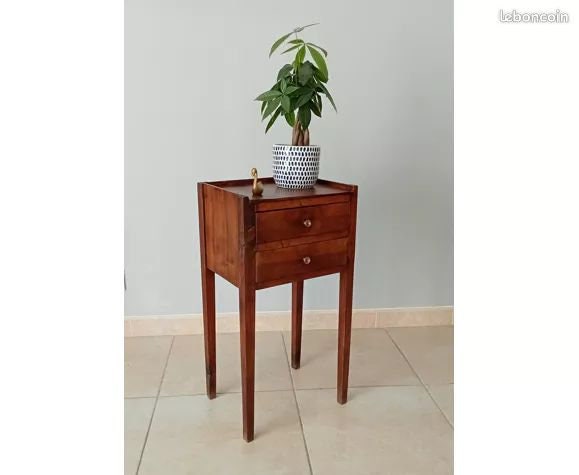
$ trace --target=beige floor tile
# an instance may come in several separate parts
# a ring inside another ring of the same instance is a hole
[[[451,424],[454,424],[454,385],[435,385],[427,386],[432,396],[440,408],[444,413]]]
[[[404,474],[421,475],[439,475],[452,473],[453,431],[424,388],[420,387],[388,387],[351,389],[348,403],[342,406],[336,403],[333,390],[316,390],[296,391],[313,473],[317,475],[361,474],[400,475]]]
[[[156,396],[158,392],[171,344],[172,336],[162,336],[160,337],[139,337],[125,338],[125,397],[141,397]]]
[[[192,335],[190,336],[176,336],[173,345],[167,366],[161,390],[161,395],[174,395],[205,394],[205,369],[203,335]],[[279,390],[291,390],[291,383],[287,360],[285,355],[281,333],[277,332],[257,332],[256,337],[256,391]],[[241,392],[240,338],[239,334],[217,334],[217,393]]]
[[[146,434],[150,421],[155,402],[155,398],[138,398],[136,399],[125,399],[124,410],[124,443],[125,475],[135,475],[145,439]]]
[[[286,474],[297,475],[310,474],[294,398],[292,391],[277,391],[273,392],[258,392],[255,396],[255,440],[249,444],[242,439],[241,418],[241,394],[224,394],[211,401],[202,395],[194,396],[164,397],[159,399],[138,475],[220,475],[234,475],[238,474],[259,475]]]
[[[453,384],[453,326],[432,326],[431,327],[391,328],[387,330],[425,384]]]
[[[383,329],[353,329],[352,333],[350,361],[349,386],[416,385],[420,383],[409,366]],[[301,367],[297,370],[291,369],[296,389],[336,388],[337,378],[337,330],[332,330],[303,331],[302,343]],[[291,350],[291,340],[290,333],[284,333],[284,337],[288,354]]]

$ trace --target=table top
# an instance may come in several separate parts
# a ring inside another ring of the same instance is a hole
[[[210,185],[214,186],[235,194],[247,197],[253,201],[267,201],[280,199],[297,198],[304,198],[347,193],[353,191],[355,187],[352,185],[319,179],[312,189],[295,190],[280,188],[275,184],[272,177],[259,178],[265,188],[261,196],[253,196],[252,191],[252,187],[253,179],[232,180],[211,182],[204,182]]]

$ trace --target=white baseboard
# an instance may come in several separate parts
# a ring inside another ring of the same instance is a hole
[[[352,324],[353,328],[373,328],[419,326],[453,325],[453,306],[445,306],[441,307],[415,307],[371,309],[353,309]],[[125,316],[124,326],[125,336],[147,336],[203,334],[202,314],[189,314],[187,315],[131,316]],[[278,312],[256,312],[256,331],[289,331],[291,324],[291,312],[286,311]],[[304,310],[302,324],[303,330],[320,329],[337,329],[337,310]],[[239,320],[238,313],[222,313],[217,315],[217,332],[222,333],[239,332]]]

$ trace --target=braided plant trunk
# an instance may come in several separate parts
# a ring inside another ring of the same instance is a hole
[[[309,146],[310,142],[309,129],[304,130],[299,120],[296,120],[293,127],[292,138],[292,146]]]

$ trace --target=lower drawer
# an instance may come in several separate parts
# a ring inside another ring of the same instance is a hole
[[[296,277],[305,276],[310,273],[318,273],[327,269],[329,270],[347,264],[347,248],[348,238],[329,240],[267,251],[257,251],[256,256],[256,282],[261,283],[282,279],[291,280]]]

